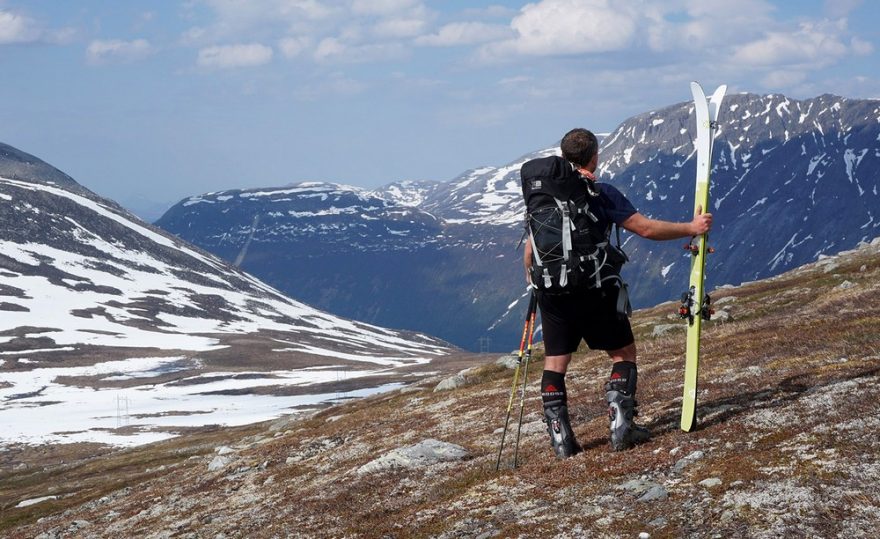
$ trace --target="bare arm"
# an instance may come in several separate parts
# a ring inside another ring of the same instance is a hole
[[[694,219],[690,222],[674,222],[651,219],[639,213],[635,213],[620,225],[627,230],[647,239],[658,240],[668,240],[703,234],[710,230],[712,223],[712,215],[708,213],[702,213],[702,208],[698,208]]]

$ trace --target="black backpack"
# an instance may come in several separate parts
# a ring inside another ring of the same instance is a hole
[[[526,205],[525,234],[532,247],[531,282],[540,291],[559,294],[585,288],[599,288],[614,287],[619,289],[618,313],[629,316],[630,312],[626,285],[620,277],[621,266],[628,260],[626,254],[620,249],[619,230],[617,246],[612,245],[610,238],[613,225],[601,223],[589,206],[601,204],[598,190],[579,174],[573,165],[561,157],[553,156],[527,161],[521,168],[522,189]]]

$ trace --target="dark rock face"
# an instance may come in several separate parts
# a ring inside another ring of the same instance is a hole
[[[337,185],[310,183],[281,188],[213,193],[181,201],[156,224],[242,267],[294,297],[338,314],[373,323],[433,333],[466,348],[476,349],[482,337],[491,338],[490,350],[507,350],[517,345],[525,306],[525,285],[520,252],[515,249],[521,236],[523,208],[519,183],[519,168],[526,160],[556,153],[555,147],[527,155],[505,166],[471,170],[448,182],[398,182],[373,191]],[[801,101],[778,95],[728,95],[721,108],[714,152],[710,210],[716,217],[710,241],[717,251],[707,262],[707,288],[768,277],[851,247],[878,234],[880,206],[880,102],[825,95]],[[695,166],[693,105],[685,102],[628,119],[601,141],[599,178],[618,187],[644,215],[684,222],[692,216]],[[623,233],[622,238],[632,261],[624,269],[636,308],[677,298],[686,286],[691,256],[682,250],[683,241],[656,243]]]

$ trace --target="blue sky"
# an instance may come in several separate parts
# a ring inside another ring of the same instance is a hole
[[[880,3],[872,0],[796,1],[746,0],[552,0],[483,2],[411,0],[214,0],[114,1],[0,0],[1,141],[49,161],[98,193],[126,204],[145,206],[144,200],[169,203],[188,195],[224,189],[279,185],[306,180],[324,180],[369,187],[405,179],[447,180],[468,169],[484,165],[502,165],[525,153],[551,145],[568,129],[581,125],[597,132],[609,131],[629,116],[689,99],[688,81],[699,80],[708,88],[726,82],[733,92],[782,93],[798,99],[828,93],[860,98],[880,98]]]

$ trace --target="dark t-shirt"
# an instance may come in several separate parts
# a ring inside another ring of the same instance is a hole
[[[609,184],[600,182],[594,183],[599,189],[599,197],[591,198],[589,201],[591,211],[597,216],[602,224],[606,226],[612,223],[619,225],[638,211],[633,204],[615,187]]]

